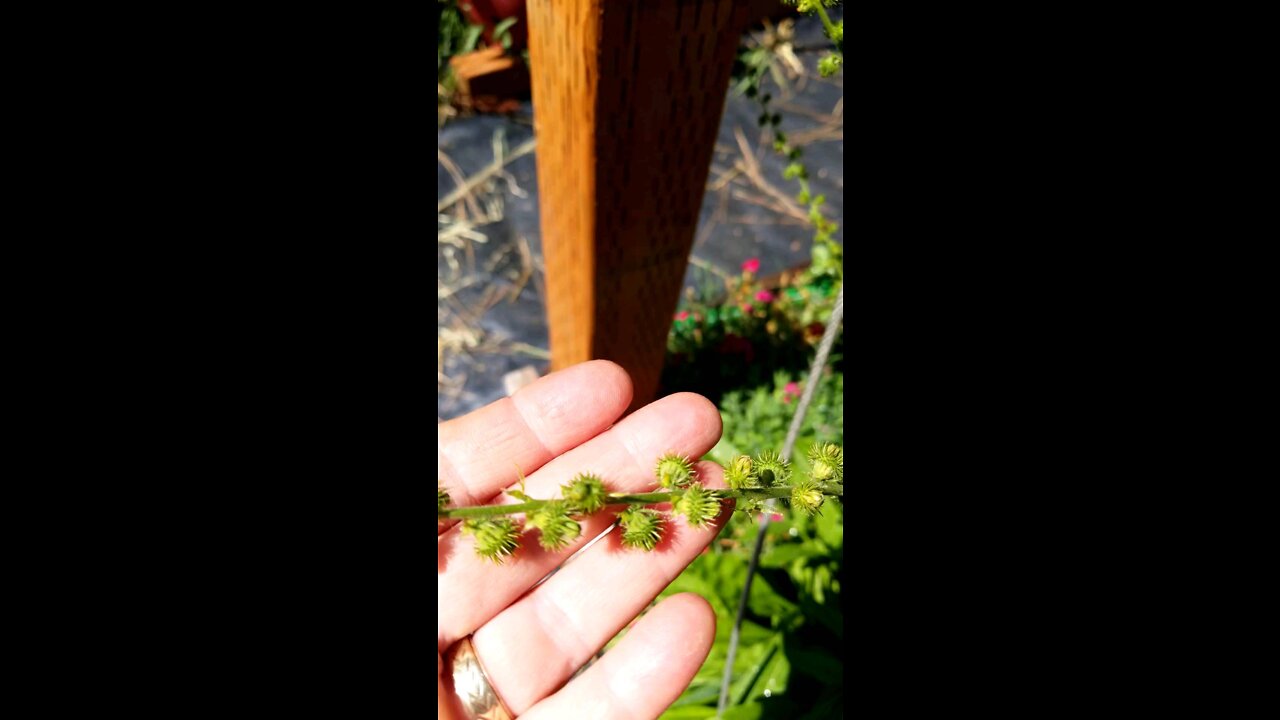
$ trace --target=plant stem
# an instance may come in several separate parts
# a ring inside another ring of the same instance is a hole
[[[438,512],[438,518],[481,518],[526,513],[544,505],[549,500],[534,500],[521,503],[446,508]],[[606,505],[645,505],[671,502],[683,495],[683,491],[663,491],[632,494],[615,493],[607,496]],[[786,498],[791,495],[791,489],[788,485],[764,489],[716,490],[716,495],[722,498],[747,499],[757,499]],[[830,496],[843,497],[843,484],[826,484],[819,487],[824,494]]]
[[[829,38],[834,38],[836,30],[834,25],[830,20],[823,6],[819,3],[814,3],[814,7],[825,28]]]

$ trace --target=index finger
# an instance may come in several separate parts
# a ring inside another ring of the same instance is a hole
[[[514,394],[462,417],[438,424],[438,457],[439,479],[451,496],[453,506],[484,504],[515,481],[517,466],[527,475],[555,457],[600,434],[618,419],[632,400],[632,386],[628,373],[615,363],[598,360],[579,364],[539,379]],[[447,529],[451,523],[438,525],[438,532]]]

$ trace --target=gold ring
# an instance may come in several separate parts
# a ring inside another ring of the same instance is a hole
[[[458,698],[468,720],[514,720],[514,716],[505,705],[494,689],[476,653],[470,635],[459,640],[448,652],[446,663],[451,671],[454,691]]]

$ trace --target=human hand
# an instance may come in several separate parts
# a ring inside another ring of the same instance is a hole
[[[454,521],[438,525],[438,715],[443,719],[466,718],[452,689],[451,672],[440,656],[468,634],[496,693],[520,720],[547,718],[657,718],[687,687],[708,653],[714,637],[715,614],[706,601],[693,594],[675,595],[646,613],[611,651],[565,686],[570,677],[636,616],[708,545],[728,519],[731,500],[715,521],[701,528],[691,528],[683,518],[673,518],[657,549],[649,553],[622,548],[615,530],[533,590],[535,584],[612,523],[616,513],[607,510],[581,519],[581,537],[563,551],[547,551],[527,540],[503,566],[478,557]],[[654,402],[613,425],[631,401],[632,385],[624,370],[608,361],[592,361],[543,377],[514,395],[438,427],[439,478],[457,506],[509,501],[499,493],[516,486],[516,465],[527,474],[525,492],[536,498],[551,497],[579,471],[601,476],[611,492],[641,492],[655,487],[654,466],[659,456],[672,451],[696,458],[710,450],[721,436],[721,420],[717,409],[701,395],[676,394]],[[722,469],[713,462],[696,464],[699,480],[708,487],[723,487]]]

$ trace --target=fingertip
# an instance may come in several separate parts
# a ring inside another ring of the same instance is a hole
[[[610,361],[597,360],[581,363],[545,376],[516,392],[509,400],[531,431],[553,455],[582,443],[609,427],[621,416],[632,400],[633,386],[625,370]]]
[[[664,600],[663,604],[671,603],[673,608],[689,614],[690,618],[699,617],[709,622],[714,633],[715,617],[715,612],[709,601],[697,593],[689,592],[683,592],[671,596]]]
[[[588,361],[577,366],[594,375],[597,382],[614,389],[620,397],[624,397],[623,408],[629,405],[633,397],[634,389],[633,383],[625,368],[614,362],[602,359]]]
[[[715,611],[707,600],[696,593],[686,592],[671,596],[660,604],[671,616],[679,617],[680,636],[688,655],[700,655],[699,664],[709,651],[715,636],[716,622]]]
[[[722,418],[718,408],[707,398],[696,393],[682,392],[668,396],[671,401],[680,403],[683,410],[693,416],[699,424],[706,427],[710,431],[712,431],[717,442],[722,434]]]

